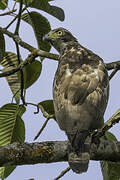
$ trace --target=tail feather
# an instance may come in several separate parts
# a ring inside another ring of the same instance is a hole
[[[85,132],[80,132],[73,135],[74,134],[67,134],[68,136],[68,140],[69,138],[70,143],[68,147],[68,162],[70,166],[70,168],[74,171],[72,172],[78,173],[82,173],[87,171],[90,158],[90,151],[91,137],[88,132],[84,131]]]
[[[73,152],[69,154],[68,162],[70,166],[70,168],[74,171],[72,172],[78,173],[82,173],[87,171],[90,158],[90,157],[89,153],[83,153],[79,156],[75,153]]]

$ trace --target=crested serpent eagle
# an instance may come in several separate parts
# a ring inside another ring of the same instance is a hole
[[[60,54],[58,67],[54,78],[53,89],[53,97],[55,113],[56,120],[60,128],[65,131],[69,141],[68,150],[68,160],[70,167],[74,172],[79,173],[86,172],[88,168],[88,164],[90,159],[91,132],[101,127],[102,123],[103,116],[107,105],[109,93],[109,81],[108,74],[103,61],[100,57],[91,51],[84,47],[80,45],[75,37],[67,30],[63,28],[58,28],[51,31],[44,36],[44,40],[50,41],[49,42]]]

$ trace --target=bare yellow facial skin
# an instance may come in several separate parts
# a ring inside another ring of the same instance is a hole
[[[60,31],[57,31],[53,30],[55,31],[50,31],[48,35],[50,39],[55,39],[63,35],[63,32],[59,30]]]

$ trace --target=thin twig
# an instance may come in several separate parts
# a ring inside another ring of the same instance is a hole
[[[0,16],[4,16],[12,14],[14,11],[15,13],[17,9],[14,9],[7,12],[3,13],[1,13]]]
[[[19,35],[19,29],[20,25],[21,17],[22,12],[23,0],[20,0],[20,4],[18,16],[18,20],[17,23],[14,34],[17,35]]]
[[[55,180],[57,180],[64,176],[69,170],[70,172],[70,167],[67,167],[66,169],[61,172],[59,176],[54,179]]]
[[[21,69],[23,69],[26,65],[30,64],[34,61],[35,57],[39,56],[34,53],[30,53],[32,54],[28,55],[27,59],[19,64],[18,67],[15,68],[11,70],[1,73],[0,72],[0,77],[4,77],[9,76],[15,73]]]
[[[23,71],[24,70],[20,69],[20,83],[21,95],[21,99],[24,105],[25,105],[25,101],[23,91],[24,93],[24,78]],[[20,53],[19,46],[15,41],[17,53],[18,63],[19,66],[21,61],[20,58],[21,60]]]
[[[108,131],[112,126],[113,128],[113,124],[114,125],[120,121],[120,109],[118,109],[109,120],[104,123],[103,127],[93,134],[93,139],[99,138],[103,136],[103,134],[104,136],[106,131]]]
[[[12,9],[14,10],[17,2],[15,1]]]
[[[40,109],[43,115],[46,119],[46,120],[37,134],[34,139],[35,140],[38,138],[46,126],[48,122],[51,118],[54,118],[54,113],[53,115],[51,114],[47,114],[45,111],[44,107],[42,105],[38,104],[30,103],[26,102],[26,105],[32,105],[36,107],[37,107],[37,112],[34,112],[34,114],[39,113],[39,109]]]
[[[19,14],[17,14],[11,22],[7,25],[5,29],[7,29],[14,23],[17,18],[18,18]],[[24,7],[22,11],[23,13],[25,11],[27,7]]]
[[[12,98],[11,104],[12,102],[13,104],[13,101],[16,95],[19,93],[20,89],[16,91]]]
[[[46,126],[48,122],[50,119],[51,118],[47,118],[46,120],[37,134],[34,139],[35,140],[38,138]]]
[[[18,67],[8,71],[1,73],[0,74],[0,79],[2,77],[6,77],[11,75],[17,72],[21,69],[21,68],[20,64]]]
[[[115,68],[109,76],[109,80],[111,80],[113,77],[118,71],[119,69],[120,71],[120,68],[116,68],[116,70]]]
[[[108,70],[117,69],[115,68],[120,68],[120,61],[117,61],[113,62],[104,64],[106,65],[106,69]]]
[[[20,4],[18,16],[18,19],[14,34],[17,35],[19,35],[19,31],[21,19],[22,10],[23,0],[20,0]],[[24,93],[23,95],[24,91],[24,78],[23,71],[24,70],[20,69],[20,78],[21,92],[21,99],[23,103],[24,104],[25,104]],[[15,41],[17,53],[18,61],[18,66],[21,62],[21,59],[19,47],[18,43]]]

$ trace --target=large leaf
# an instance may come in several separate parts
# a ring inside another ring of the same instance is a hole
[[[32,0],[31,4],[30,1],[31,0],[26,0],[28,1],[23,1],[24,4],[28,3],[27,4],[27,6],[38,9],[44,11],[60,20],[60,21],[64,21],[65,17],[64,11],[60,8],[55,6],[50,5],[49,2],[53,0]],[[20,0],[17,0],[18,3]]]
[[[39,105],[41,105],[48,114],[53,115],[55,113],[54,110],[53,100],[46,100],[39,103]]]
[[[100,164],[101,164],[101,168],[103,176],[103,180],[119,180],[120,178],[120,163],[115,162],[101,161]],[[111,133],[110,132],[106,132],[105,137],[107,139],[111,141],[117,141],[116,137]]]
[[[18,137],[14,137],[14,134],[19,136],[19,138],[22,134],[22,136],[25,134],[24,129],[24,124],[20,122],[22,121],[23,122],[21,119],[22,114],[25,112],[25,107],[21,105],[19,106],[16,104],[12,103],[4,105],[1,109],[0,107],[0,146],[3,146],[9,144],[14,141],[14,142],[17,141],[17,139]],[[18,126],[22,126],[20,132],[21,130],[21,134],[19,131],[17,132],[16,133],[16,129],[19,130],[21,128]],[[16,140],[14,139],[16,138]],[[23,139],[22,140],[23,142]]]
[[[26,13],[22,15],[22,19],[26,22],[30,24],[33,28],[37,41],[39,49],[46,51],[48,51],[49,52],[51,47],[49,43],[47,41],[43,41],[42,39],[44,35],[48,33],[51,29],[50,24],[46,18],[37,12],[29,12],[31,13]]]
[[[28,65],[23,68],[24,78],[24,82],[25,88],[28,88],[29,87],[39,78],[41,71],[42,66],[40,62],[36,60],[34,60],[34,62]],[[15,73],[11,75],[6,77],[6,79],[9,85],[14,96],[17,103],[19,103],[20,95],[20,75],[18,71],[17,73]],[[5,72],[11,70],[16,67],[17,67],[18,62],[17,57],[17,55],[11,52],[7,52],[5,57],[4,57],[0,63],[4,68],[2,71]]]
[[[4,167],[0,167],[0,178],[2,179],[6,178],[13,172],[16,167],[17,166],[8,166]]]
[[[3,106],[0,110],[0,146],[8,145],[9,144],[13,142],[24,142],[25,138],[25,128],[23,120],[22,121],[21,117],[25,111],[25,107],[21,105],[19,106],[16,104],[10,103],[12,104],[7,104]],[[13,170],[14,170],[16,166],[7,166],[5,167],[1,167],[0,170],[0,178],[3,179],[9,176]]]
[[[48,3],[50,1],[48,0],[33,0],[33,2],[29,5],[30,7],[42,10],[59,19],[59,20],[64,21],[65,15],[64,16],[64,12],[61,8],[54,6],[53,6]]]
[[[0,30],[0,61],[1,61],[5,53],[5,41],[4,36]]]
[[[35,60],[35,61],[28,65],[24,67],[23,71],[24,75],[24,81],[25,89],[26,89],[32,85],[39,77],[41,73],[42,67],[42,65],[39,61]]]
[[[26,5],[30,5],[28,4],[32,3],[33,0],[23,0],[23,3]],[[13,1],[20,2],[20,0],[19,0],[15,0]]]
[[[13,131],[11,143],[14,142],[24,142],[25,138],[25,129],[24,122],[19,115],[18,115],[16,119],[16,122],[14,127],[14,131]],[[18,134],[19,132],[19,136]]]
[[[18,72],[11,75],[6,77],[6,79],[10,87],[15,99],[17,103],[19,103],[20,95],[20,82],[18,78],[18,73]],[[5,72],[11,70],[16,67],[17,67],[18,63],[17,55],[11,52],[6,52],[6,55],[5,56],[0,63],[4,68],[2,71]]]
[[[6,8],[8,4],[8,0],[0,0],[0,9],[5,9]]]

